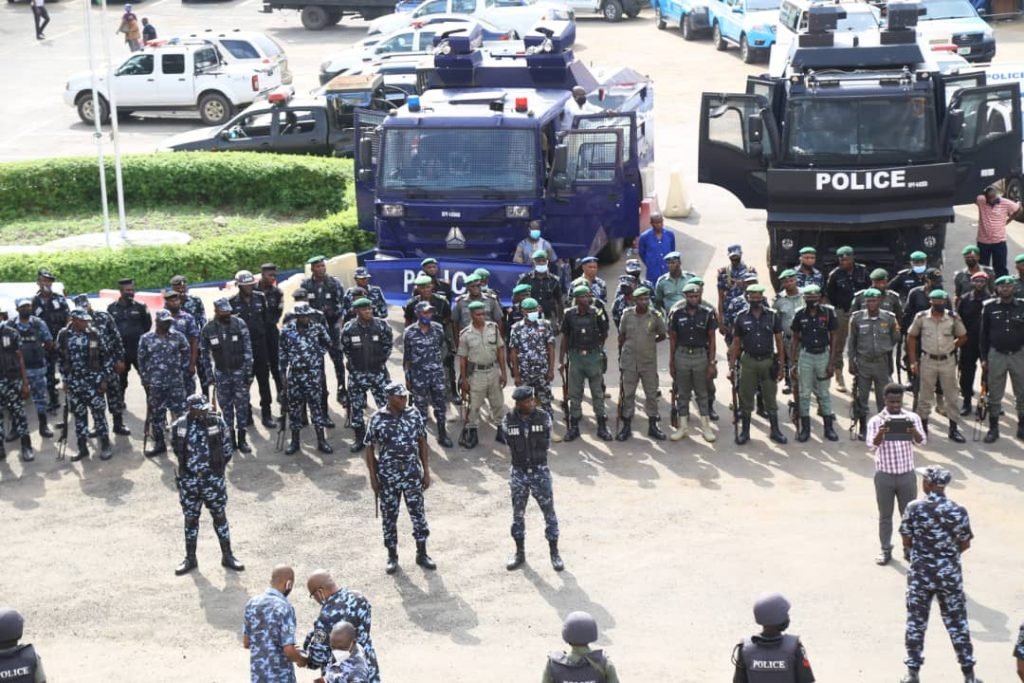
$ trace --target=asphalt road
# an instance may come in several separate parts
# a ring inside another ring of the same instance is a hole
[[[431,552],[440,569],[431,575],[415,567],[407,517],[400,522],[402,571],[392,578],[383,574],[384,551],[362,460],[346,453],[351,433],[339,428],[331,434],[337,453],[324,458],[309,446],[293,459],[273,452],[273,436],[258,428],[254,455],[237,457],[229,471],[229,512],[236,553],[248,568],[242,575],[223,571],[208,516],[202,521],[198,571],[183,579],[172,576],[183,547],[172,460],[141,457],[142,395],[135,378],[129,392],[133,437],[119,439],[113,461],[56,462],[49,442],[34,464],[0,463],[0,542],[3,546],[0,601],[17,606],[28,617],[27,636],[39,646],[54,681],[238,681],[246,677],[247,657],[239,642],[242,608],[248,597],[262,591],[275,562],[293,562],[301,580],[292,597],[303,637],[317,611],[300,582],[316,567],[330,567],[342,583],[365,593],[374,602],[373,631],[385,681],[526,681],[539,679],[545,652],[559,648],[560,619],[575,608],[593,612],[623,681],[726,681],[732,644],[752,629],[750,603],[763,590],[781,590],[793,600],[792,630],[803,635],[819,681],[896,681],[902,669],[904,564],[876,568],[876,523],[871,460],[859,442],[822,443],[817,419],[809,444],[770,445],[759,420],[750,445],[734,447],[727,421],[713,447],[701,441],[604,443],[593,440],[593,420],[582,423],[587,439],[555,447],[551,460],[567,570],[558,575],[548,566],[540,516],[532,506],[528,518],[528,568],[511,574],[502,567],[510,548],[506,451],[493,447],[489,428],[476,451],[431,448],[435,483],[427,494]],[[659,192],[673,164],[683,170],[695,208],[688,220],[674,222],[687,269],[710,276],[725,261],[725,245],[742,241],[751,262],[763,268],[763,213],[745,211],[724,191],[695,184],[698,96],[703,89],[742,91],[747,68],[734,51],[718,54],[707,42],[685,43],[676,31],[657,32],[649,14],[614,27],[595,20],[580,21],[579,48],[587,61],[628,64],[656,77]],[[942,463],[955,473],[949,495],[969,507],[977,539],[964,561],[971,623],[982,678],[996,682],[1012,680],[1011,644],[1024,613],[1021,568],[1022,444],[1006,436],[993,447],[974,442],[955,448],[939,434],[918,456],[919,464]],[[53,20],[46,41],[34,40],[30,11],[24,4],[0,6],[0,48],[8,95],[0,100],[0,159],[94,153],[95,140],[60,97],[67,75],[86,67],[83,2],[48,3]],[[257,14],[258,0],[202,5],[158,0],[137,7],[165,35],[212,27],[268,30],[286,45],[299,90],[315,87],[317,66],[329,50],[360,38],[361,21],[313,34],[302,29],[296,13]],[[122,125],[124,151],[152,151],[165,136],[199,125],[197,121],[130,121]],[[928,681],[955,681],[959,672],[938,616],[933,615],[926,651]],[[947,264],[959,261],[959,247],[972,237],[970,209],[961,207],[948,241]],[[1022,26],[1011,22],[997,28],[1001,61],[1021,59]],[[104,33],[116,55],[127,53],[113,36],[117,12],[110,11]],[[726,413],[728,384],[718,379],[719,412]],[[848,401],[836,393],[836,408],[845,429]],[[609,372],[609,392],[617,395],[617,376]],[[1022,250],[1016,229],[1011,254]]]

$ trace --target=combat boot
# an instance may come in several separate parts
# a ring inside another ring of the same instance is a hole
[[[716,442],[717,436],[712,427],[708,416],[701,416],[701,425],[702,435],[705,441],[711,443]]]
[[[34,461],[35,457],[31,442],[31,437],[27,434],[23,434],[20,439],[21,443],[21,461],[28,462]]]
[[[758,390],[755,397],[756,410],[755,411],[756,415],[764,419],[768,419],[768,414],[764,405],[763,394]]]
[[[908,668],[904,676],[900,679],[900,683],[919,683],[920,679],[918,669]]]
[[[112,446],[108,436],[105,435],[100,438],[100,460],[108,460],[113,456]]]
[[[285,450],[285,455],[293,455],[300,450],[300,431],[293,429],[291,432],[291,438],[289,443]]]
[[[416,545],[417,547],[415,562],[418,565],[428,570],[436,570],[436,565],[427,553],[426,545],[426,541],[417,541]]]
[[[70,461],[75,462],[83,459],[89,457],[89,451],[86,437],[79,437],[77,441],[78,454],[71,456]]]
[[[186,540],[186,554],[183,560],[176,568],[174,572],[176,576],[180,576],[186,574],[194,569],[198,567],[196,552],[197,540]]]
[[[750,427],[751,417],[747,414],[743,414],[741,418],[740,432],[735,438],[735,443],[738,445],[744,445],[750,440]]]
[[[365,427],[354,427],[355,434],[353,443],[349,450],[353,454],[361,452],[365,447],[364,440],[366,433]]]
[[[46,412],[38,412],[37,415],[39,426],[39,433],[41,437],[48,438],[52,438],[54,434],[48,425],[48,418]]]
[[[1024,415],[1018,415],[1018,425],[1016,435],[1018,439],[1024,440]]]
[[[569,417],[569,427],[563,440],[565,442],[571,442],[580,437],[579,424],[579,418],[575,417]]]
[[[507,561],[506,568],[508,571],[512,571],[518,568],[525,563],[525,558],[524,539],[515,539],[516,549],[515,554]]]
[[[802,443],[808,441],[810,437],[810,416],[802,416],[799,418],[800,426],[799,431],[796,438],[798,442]]]
[[[689,416],[681,414],[678,417],[678,423],[679,425],[671,435],[669,440],[678,441],[688,437],[688,422]],[[702,417],[702,420],[707,419]]]
[[[317,448],[321,453],[328,454],[333,454],[333,449],[326,439],[326,433],[324,427],[317,427],[315,430],[317,441]],[[360,445],[362,443],[362,437],[358,436]]]
[[[465,444],[467,449],[472,449],[476,447],[479,443],[478,432],[477,428],[467,428],[466,442]]]
[[[607,417],[597,417],[597,431],[596,433],[599,438],[604,441],[609,441],[613,440],[613,436],[607,427]]]
[[[781,431],[779,427],[779,419],[777,413],[772,413],[768,416],[770,427],[770,439],[775,442],[781,444],[785,444],[789,441]]]
[[[661,441],[666,440],[667,436],[662,431],[659,426],[659,417],[649,417],[647,422],[649,422],[647,435],[656,440]]]
[[[247,433],[245,429],[238,429],[237,434],[236,446],[238,451],[244,454],[250,454],[252,450],[247,441]]]
[[[388,557],[385,567],[385,572],[390,575],[396,573],[398,566],[398,556],[396,547],[387,547]]]
[[[823,417],[824,425],[824,435],[826,440],[834,442],[839,440],[839,436],[835,430],[835,415],[827,415]]]
[[[967,668],[962,668],[962,672],[964,677],[964,683],[983,683],[983,681],[975,676],[972,666]]]
[[[149,458],[165,454],[167,451],[166,444],[163,436],[155,438],[152,445],[148,448],[144,450],[144,455]]]
[[[276,421],[273,417],[270,406],[261,407],[261,417],[263,426],[269,429],[273,429],[277,426]]]
[[[558,540],[549,540],[550,561],[554,570],[559,572],[564,570],[564,563],[559,553],[558,544]]]
[[[113,414],[113,431],[116,435],[127,436],[131,434],[130,430],[125,426],[122,413],[118,412]]]
[[[7,457],[6,448],[4,442],[0,441],[0,461],[5,461]]]
[[[229,539],[220,539],[220,545],[222,552],[222,566],[237,572],[244,571],[244,566],[233,554],[230,541]]]
[[[437,423],[437,441],[439,445],[445,448],[452,448],[453,443],[448,435],[446,425],[443,418]]]
[[[619,432],[614,436],[617,441],[623,442],[631,438],[632,434],[631,429],[631,422],[632,418],[622,418],[622,424]]]
[[[957,423],[954,418],[950,418],[950,424],[948,432],[948,438],[955,443],[965,443],[966,439],[960,430]]]

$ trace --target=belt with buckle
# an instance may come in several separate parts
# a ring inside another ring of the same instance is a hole
[[[491,369],[495,367],[495,363],[485,365],[470,363],[470,372],[482,371],[486,371]]]
[[[1009,350],[1005,350],[993,347],[993,351],[994,350],[1001,354],[1008,355],[1012,355],[1019,352],[1022,347],[1019,347],[1015,349]]]
[[[601,349],[571,349],[571,352],[574,353],[585,356],[594,354],[599,352]]]
[[[937,355],[928,353],[927,356],[930,360],[935,361],[944,361],[952,357],[950,354]]]
[[[804,353],[816,355],[824,353],[828,350],[827,346],[822,347],[804,348]]]
[[[749,354],[743,354],[755,361],[761,361],[773,358],[772,357],[772,353],[763,355]]]
[[[677,349],[688,355],[693,355],[707,351],[707,346],[683,346],[681,347],[677,347]]]

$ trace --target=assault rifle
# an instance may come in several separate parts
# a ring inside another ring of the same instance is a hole
[[[562,382],[562,408],[567,427],[569,428],[570,419],[569,404],[569,389],[568,385],[569,367],[569,362],[567,357],[560,369],[560,374]]]
[[[144,430],[143,451],[144,455],[148,449],[149,441],[151,435],[152,411],[148,389],[145,389],[146,410],[144,424]]]
[[[741,419],[741,410],[739,400],[740,363],[738,357],[734,363],[729,375],[729,379],[731,386],[734,438],[739,436]]]
[[[865,426],[864,422],[866,417],[863,413],[858,399],[859,395],[860,380],[859,373],[853,373],[853,381],[851,389],[850,415],[851,421],[849,430],[850,430],[850,440],[859,440],[860,436]]]
[[[64,460],[66,456],[67,443],[68,439],[69,419],[69,404],[70,398],[66,393],[62,412],[63,418],[57,443],[57,460]]]
[[[673,429],[678,429],[679,425],[679,417],[680,417],[678,405],[678,389],[674,377],[673,379],[670,394],[671,405],[670,414],[670,424]]]
[[[980,441],[984,423],[987,419],[989,414],[988,395],[988,375],[987,370],[983,370],[981,377],[981,387],[975,411],[975,415],[976,421],[973,429],[972,438],[973,441]]]
[[[800,425],[800,411],[799,407],[800,403],[799,374],[795,364],[788,367],[791,384],[791,398],[788,404],[790,419],[799,431]]]

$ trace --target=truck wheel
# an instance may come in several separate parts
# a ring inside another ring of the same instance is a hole
[[[323,6],[310,5],[303,8],[300,16],[303,26],[308,30],[322,30],[331,25],[329,15]]]
[[[660,4],[655,6],[655,18],[656,26],[658,30],[664,30],[667,25],[664,17],[661,10]]]
[[[728,45],[721,33],[720,24],[716,21],[714,24],[712,32],[712,39],[715,49],[719,51],[725,51],[728,47]]]
[[[95,120],[94,104],[91,92],[80,95],[77,101],[77,111],[79,116],[82,121],[88,124],[93,124]],[[99,119],[101,123],[108,123],[110,118],[109,104],[101,95],[98,99],[99,103]]]
[[[622,256],[624,249],[624,238],[610,239],[601,250],[598,255],[599,260],[604,263],[609,264],[617,262]]]
[[[602,12],[605,19],[610,22],[620,22],[623,16],[623,7],[620,0],[607,0],[602,9]]]
[[[1024,180],[1018,176],[1014,176],[1005,180],[1005,190],[1004,194],[1007,199],[1019,203],[1024,199]],[[1019,217],[1015,219],[1019,222],[1024,222],[1024,217]]]
[[[201,97],[198,104],[199,114],[201,119],[205,125],[209,126],[220,125],[227,122],[232,114],[233,108],[229,100],[223,95],[219,93],[208,93]]]
[[[627,18],[636,18],[641,13],[642,7],[639,3],[635,3],[631,5],[625,11]]]
[[[329,25],[336,25],[342,21],[344,14],[341,10],[336,9],[328,10],[328,15]]]

